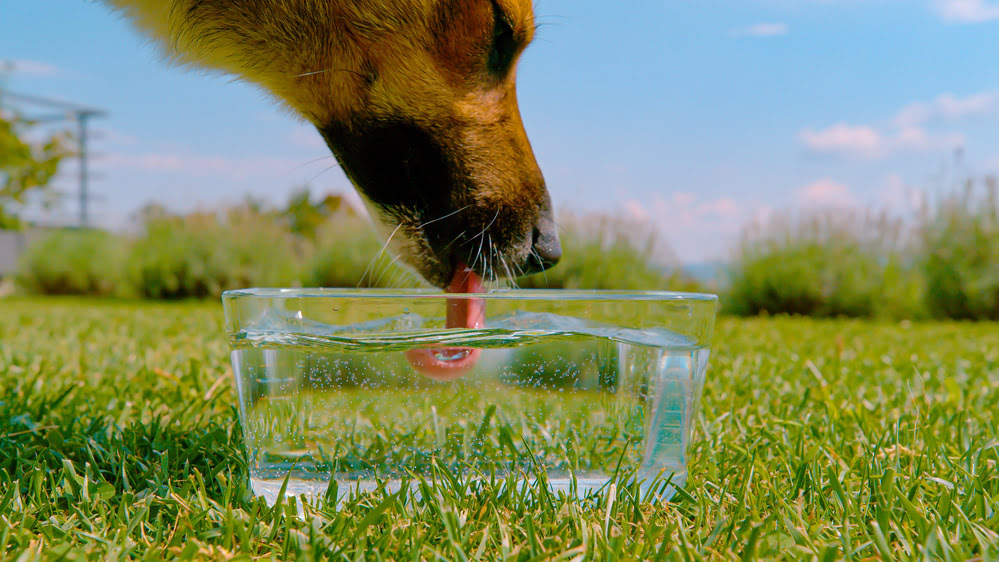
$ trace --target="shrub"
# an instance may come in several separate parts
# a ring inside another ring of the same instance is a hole
[[[682,274],[673,255],[655,229],[647,224],[635,222],[624,217],[600,214],[578,217],[564,211],[559,217],[563,257],[556,266],[544,272],[517,279],[517,284],[523,288],[649,290],[701,290],[696,282]]]
[[[958,319],[999,320],[999,200],[996,177],[987,177],[981,182],[967,181],[962,191],[943,199],[932,213],[927,213],[922,228],[925,256],[924,265],[927,287],[925,295],[927,308],[933,315]]]
[[[383,251],[383,243],[377,236],[367,220],[351,213],[338,212],[318,229],[316,248],[304,269],[303,280],[306,286],[351,288],[360,287],[393,287],[414,286],[420,283],[414,274],[394,262],[393,258],[387,251]]]
[[[197,213],[181,217],[162,213],[147,214],[143,233],[133,246],[130,258],[130,277],[139,294],[151,298],[168,299],[217,297],[225,290],[258,286],[292,286],[298,278],[298,260],[303,248],[271,218],[246,207],[232,209],[220,215],[213,213]]]
[[[771,313],[832,317],[839,316],[858,317],[881,316],[904,317],[918,316],[921,311],[921,286],[909,232],[901,219],[892,219],[887,214],[857,213],[848,209],[812,211],[799,216],[784,213],[746,228],[731,267],[731,284],[724,302],[726,311],[740,315]]]
[[[224,290],[257,286],[389,287],[423,286],[427,285],[388,253],[366,219],[347,209],[333,209],[330,197],[317,204],[330,211],[324,222],[301,210],[312,203],[301,197],[292,201],[296,217],[308,215],[310,227],[293,234],[289,213],[250,203],[219,213],[205,212],[179,216],[152,205],[140,214],[141,231],[133,241],[101,232],[88,233],[87,245],[104,244],[105,249],[71,246],[68,241],[54,242],[60,248],[39,250],[48,258],[35,257],[22,275],[25,287],[43,287],[34,273],[49,267],[46,287],[31,290],[93,294],[128,293],[155,299],[206,298],[219,296]],[[636,224],[621,217],[602,215],[578,217],[563,213],[563,261],[552,270],[519,280],[522,286],[573,289],[700,290],[699,284],[677,272],[672,255],[651,226]]]
[[[27,291],[43,294],[58,295],[90,295],[105,296],[121,294],[127,290],[123,272],[124,260],[127,253],[127,242],[103,230],[56,230],[30,247],[21,258],[16,276],[16,282]]]

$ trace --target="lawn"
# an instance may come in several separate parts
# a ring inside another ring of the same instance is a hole
[[[687,490],[666,506],[644,503],[633,487],[616,487],[582,502],[536,489],[463,482],[417,497],[384,493],[359,497],[343,505],[308,506],[297,518],[298,505],[280,504],[273,508],[245,498],[247,476],[219,304],[161,304],[43,299],[0,299],[0,558],[218,558],[481,559],[807,558],[880,557],[996,560],[999,552],[999,325],[989,324],[817,321],[784,318],[720,321],[693,448]]]

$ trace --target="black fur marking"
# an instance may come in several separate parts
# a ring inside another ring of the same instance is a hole
[[[374,122],[362,124],[346,124],[334,123],[320,128],[320,132],[347,174],[369,200],[382,207],[394,207],[401,206],[420,211],[450,207],[452,178],[449,172],[451,168],[442,148],[427,131],[417,125],[403,122]]]

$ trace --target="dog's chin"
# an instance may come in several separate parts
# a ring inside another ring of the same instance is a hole
[[[459,267],[455,266],[445,265],[438,260],[435,260],[431,263],[410,264],[419,276],[432,285],[441,289],[447,289]]]
[[[449,290],[453,285],[455,277],[463,272],[470,270],[464,261],[449,256],[443,258],[434,254],[421,252],[414,254],[401,256],[400,261],[404,262],[407,266],[428,283],[443,290]],[[485,278],[486,274],[481,271],[475,271],[479,276]]]
[[[498,282],[509,278],[512,273],[500,268],[490,267],[479,264],[468,265],[464,260],[457,258],[442,259],[435,256],[426,261],[412,261],[404,258],[400,260],[405,262],[414,272],[430,284],[438,288],[446,290],[454,286],[454,279],[464,273],[474,272],[479,279],[487,281]]]
[[[395,261],[432,286],[443,289],[447,288],[460,265],[449,258],[442,258],[432,250],[426,238],[419,232],[405,232],[406,228],[395,225],[388,229],[388,242],[386,250],[396,257]],[[381,224],[381,230],[389,226]]]

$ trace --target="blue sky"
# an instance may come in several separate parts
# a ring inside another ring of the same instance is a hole
[[[975,173],[999,169],[999,2],[975,0],[542,0],[536,4],[541,33],[520,62],[518,89],[524,120],[557,207],[578,212],[613,211],[655,224],[684,261],[724,258],[745,223],[778,210],[824,205],[901,207],[911,200],[909,189],[937,189],[935,178],[961,148],[967,167]],[[8,62],[3,84],[12,91],[52,97],[109,110],[109,117],[94,123],[102,135],[94,141],[97,201],[92,214],[103,224],[121,227],[136,208],[153,199],[179,211],[240,201],[246,193],[275,203],[284,200],[290,191],[307,182],[315,193],[352,189],[314,132],[281,110],[253,87],[222,77],[165,66],[149,43],[97,3],[81,0],[4,0],[0,6],[0,59]],[[73,216],[76,204],[70,198],[63,207],[47,214],[53,220]],[[67,167],[58,187],[70,192],[75,189],[72,165]]]

